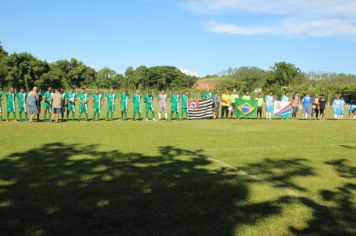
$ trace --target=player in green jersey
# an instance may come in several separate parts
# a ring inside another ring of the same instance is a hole
[[[6,101],[7,113],[7,121],[9,121],[10,112],[11,113],[13,113],[14,120],[16,121],[16,112],[15,103],[16,97],[13,88],[10,88],[8,93],[6,95]]]
[[[136,114],[138,114],[139,120],[141,120],[141,98],[140,91],[138,90],[136,90],[134,95],[133,96],[132,100],[133,104],[133,119],[135,122],[136,118]]]
[[[179,120],[179,107],[180,97],[177,90],[174,90],[174,95],[173,93],[170,97],[171,103],[171,114],[170,119],[172,120],[175,112],[176,116],[176,119]]]
[[[185,91],[183,95],[181,97],[182,110],[181,111],[181,119],[183,119],[184,118],[184,114],[186,115],[185,117],[187,119],[189,118],[188,107],[189,94],[188,91]]]
[[[20,88],[20,92],[17,93],[18,110],[19,114],[19,119],[21,123],[22,121],[22,113],[26,114],[25,115],[25,119],[27,123],[28,119],[28,113],[26,104],[27,98],[27,94],[24,90],[24,88]]]
[[[75,117],[75,104],[77,96],[75,88],[72,88],[70,92],[65,93],[65,99],[67,106],[67,111],[66,118],[67,122],[69,119],[69,115],[71,112],[72,116],[72,121],[74,121]]]
[[[114,89],[110,89],[109,93],[106,94],[107,111],[106,115],[106,119],[107,121],[111,120],[111,122],[114,118],[115,106],[116,99],[116,95]]]
[[[95,92],[94,96],[93,94],[93,111],[94,109],[93,116],[93,121],[97,120],[98,122],[100,119],[100,115],[102,106],[102,102],[103,96],[98,89]]]
[[[89,95],[86,91],[85,88],[82,88],[82,90],[78,97],[80,102],[79,109],[79,122],[81,119],[82,112],[83,114],[84,112],[86,121],[88,121],[88,109]]]
[[[48,120],[47,119],[47,112],[49,115],[48,121],[49,120],[51,119],[52,107],[53,94],[52,89],[50,86],[46,92],[45,92],[43,96],[44,104],[44,121]]]
[[[2,102],[3,96],[1,92],[0,93],[0,122],[2,122]]]
[[[149,112],[151,111],[152,115],[152,120],[155,121],[156,121],[155,117],[155,113],[153,103],[153,96],[151,91],[149,91],[147,95],[144,98],[145,107],[146,115],[146,121],[148,121]]]
[[[128,107],[129,93],[127,89],[126,91],[121,94],[120,98],[121,112],[121,116],[122,120],[126,120],[127,118]]]

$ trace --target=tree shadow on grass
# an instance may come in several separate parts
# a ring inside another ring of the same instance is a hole
[[[323,200],[330,202],[330,206],[323,205],[313,200],[303,197],[299,198],[300,202],[313,210],[313,218],[308,222],[308,226],[303,229],[296,229],[291,226],[291,232],[300,235],[341,235],[345,236],[352,235],[356,235],[356,184],[354,183],[355,177],[355,167],[351,166],[346,159],[341,159],[339,160],[325,162],[325,164],[333,166],[338,173],[340,177],[347,178],[349,183],[346,183],[334,190],[323,189],[319,191],[319,193]]]
[[[236,229],[245,224],[251,225],[267,217],[280,214],[285,199],[255,203],[248,203],[249,193],[248,182],[242,177],[223,169],[211,168],[209,159],[200,151],[192,151],[168,146],[159,148],[159,155],[150,156],[140,153],[124,153],[117,150],[107,151],[97,151],[97,145],[86,146],[78,144],[49,143],[28,151],[14,153],[0,161],[0,231],[2,235],[234,235]]]

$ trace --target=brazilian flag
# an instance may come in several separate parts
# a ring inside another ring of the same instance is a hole
[[[257,100],[250,100],[236,99],[235,102],[235,112],[234,110],[235,115],[239,118],[257,118]]]

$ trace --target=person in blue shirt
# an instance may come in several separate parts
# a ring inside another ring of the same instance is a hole
[[[266,113],[266,119],[272,120],[270,119],[272,119],[273,107],[274,100],[273,93],[271,91],[268,93],[270,94],[265,97]]]
[[[337,120],[343,119],[344,107],[345,101],[344,103],[343,98],[342,100],[338,94],[332,104],[333,111],[334,115],[334,119]]]
[[[303,111],[304,119],[309,119],[309,116],[311,112],[311,108],[312,98],[310,95],[310,92],[307,92],[306,97],[305,95],[302,101]]]
[[[351,115],[352,116],[353,114],[353,118],[355,121],[356,117],[356,105],[354,104],[350,104],[349,107],[349,119],[352,119]]]
[[[283,96],[281,97],[281,101],[284,102],[289,102],[289,98],[288,94],[289,96],[288,92],[285,92]]]

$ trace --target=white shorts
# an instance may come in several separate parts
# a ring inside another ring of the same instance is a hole
[[[167,112],[166,105],[167,104],[159,104],[159,110],[160,114],[162,112]]]

